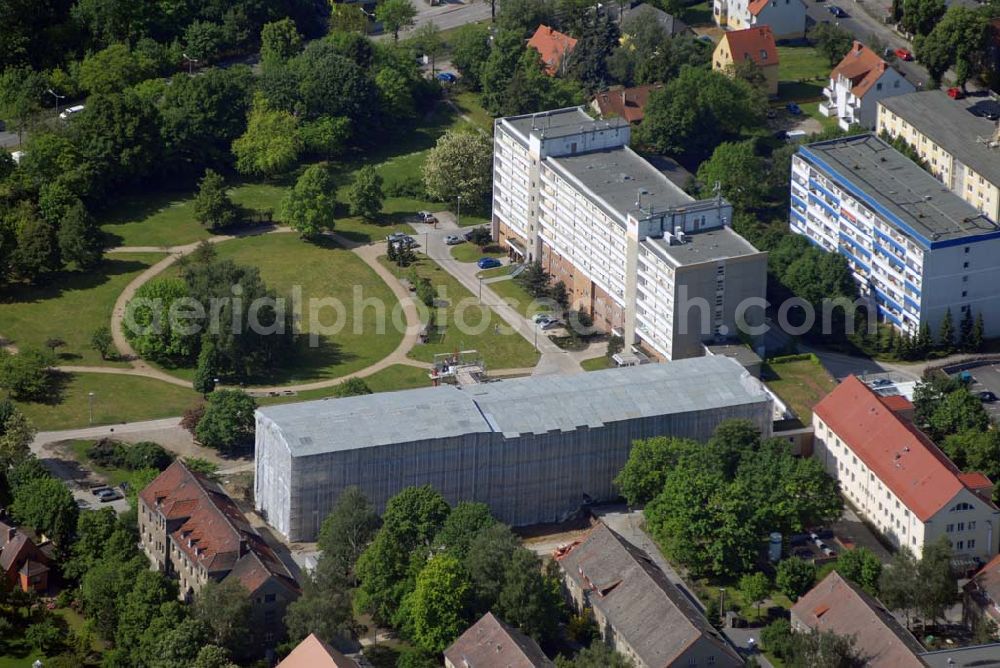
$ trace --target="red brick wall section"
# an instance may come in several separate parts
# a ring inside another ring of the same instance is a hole
[[[542,243],[542,266],[554,281],[562,280],[570,292],[572,306],[590,314],[596,327],[608,333],[613,328],[622,328],[624,323],[623,309],[605,291],[595,284],[581,271],[575,267],[572,263],[550,247]]]

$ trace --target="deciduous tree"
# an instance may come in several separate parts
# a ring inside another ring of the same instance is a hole
[[[758,618],[760,613],[760,605],[767,597],[770,591],[770,583],[766,575],[762,571],[742,576],[739,581],[739,590],[745,602],[756,607]]]
[[[381,211],[384,198],[384,194],[382,189],[383,179],[372,165],[364,165],[356,174],[348,195],[348,199],[352,215],[359,215],[369,220],[375,220]]]
[[[410,0],[383,0],[376,6],[375,13],[376,19],[382,24],[385,30],[392,33],[394,42],[398,42],[400,30],[413,26],[416,15],[416,9]]]
[[[78,201],[68,209],[62,218],[58,231],[58,241],[61,258],[64,263],[74,263],[80,270],[90,270],[94,268],[100,263],[103,253],[103,244],[101,239],[100,230],[82,202]]]
[[[206,169],[203,177],[200,181],[194,201],[194,216],[203,225],[213,230],[223,228],[234,224],[238,218],[238,209],[229,197],[223,176],[211,169]]]
[[[298,54],[302,48],[302,39],[293,20],[287,17],[280,20],[264,24],[261,31],[261,61],[265,67],[272,66],[286,61]]]
[[[816,569],[815,565],[807,561],[795,557],[785,559],[778,564],[775,583],[780,591],[794,601],[803,594],[811,589],[816,580]]]
[[[460,196],[468,206],[475,207],[483,204],[492,189],[492,140],[477,132],[449,131],[439,139],[427,158],[424,168],[424,183],[429,196],[438,201],[453,202]]]
[[[487,505],[483,503],[463,501],[454,507],[444,522],[441,529],[435,536],[435,545],[462,560],[467,556],[472,542],[480,531],[497,523]]]
[[[206,624],[210,630],[211,642],[226,649],[234,656],[247,658],[247,646],[251,639],[251,609],[250,594],[237,577],[229,577],[218,583],[210,581],[197,593],[194,608],[195,616]]]
[[[615,480],[615,485],[630,504],[635,505],[647,503],[661,492],[670,469],[674,467],[682,455],[700,446],[695,442],[688,439],[669,437],[652,437],[633,441],[627,463]]]
[[[712,196],[716,190],[740,210],[752,209],[761,206],[768,191],[768,184],[760,177],[765,171],[765,161],[755,152],[755,141],[727,142],[716,147],[710,159],[702,163],[698,169],[698,179],[702,185],[702,194]]]
[[[205,411],[196,429],[196,435],[200,443],[207,447],[214,448],[226,453],[234,453],[253,441],[255,422],[254,413],[257,407],[255,399],[241,390],[218,390],[209,395]]]
[[[76,526],[79,509],[74,498],[63,482],[51,477],[33,479],[15,490],[11,510],[14,517],[20,522],[26,524],[47,535],[61,548],[68,549],[69,543]]]
[[[379,517],[368,500],[358,487],[351,486],[342,491],[332,510],[323,521],[318,538],[318,546],[322,553],[322,558],[330,564],[333,571],[339,573],[346,581],[353,582],[353,571],[358,558],[374,537],[379,526]]]
[[[259,95],[255,99],[248,119],[246,132],[232,143],[232,151],[236,158],[236,167],[239,172],[250,175],[272,176],[286,171],[295,164],[302,149],[302,141],[298,131],[298,119],[291,113],[270,108],[265,98]]]
[[[472,598],[471,586],[459,560],[453,556],[445,553],[436,555],[430,559],[417,577],[410,604],[415,642],[426,651],[438,653],[442,651],[456,639],[468,625],[467,617]]]
[[[0,386],[8,391],[13,398],[29,400],[43,398],[50,388],[51,380],[51,367],[55,361],[50,353],[34,347],[28,347],[15,354],[0,349]]]
[[[882,572],[882,562],[873,552],[862,546],[839,554],[836,564],[836,569],[840,574],[863,587],[872,596],[879,596],[879,583]]]
[[[324,164],[308,166],[282,201],[283,219],[305,238],[316,237],[324,231],[334,228],[335,186],[328,166]]]

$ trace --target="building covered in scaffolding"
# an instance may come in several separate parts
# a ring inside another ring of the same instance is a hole
[[[453,385],[265,407],[256,411],[255,504],[270,524],[290,541],[315,540],[321,523],[345,488],[358,485],[380,512],[391,497],[407,486],[431,484],[451,503],[475,501],[487,503],[496,517],[514,526],[563,520],[588,503],[616,498],[612,481],[626,461],[633,439],[664,435],[706,440],[722,420],[737,418],[752,420],[766,437],[771,431],[771,400],[761,384],[734,361],[725,357],[703,357],[669,363],[620,368],[574,375],[533,377],[460,387]]]

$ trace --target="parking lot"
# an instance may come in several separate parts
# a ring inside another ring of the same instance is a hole
[[[968,370],[972,379],[968,389],[974,394],[982,392],[992,392],[994,396],[1000,397],[1000,363],[989,363]],[[1000,425],[1000,401],[984,401],[983,405],[994,421]]]

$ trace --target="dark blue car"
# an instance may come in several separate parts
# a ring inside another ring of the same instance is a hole
[[[441,72],[436,75],[436,77],[440,82],[451,84],[457,82],[457,77],[454,73],[448,72]]]
[[[795,103],[790,103],[786,105],[786,109],[788,113],[794,116],[802,115],[802,109]]]
[[[498,259],[490,257],[482,257],[477,261],[477,265],[479,269],[488,269],[498,267],[502,264]]]
[[[846,18],[847,14],[844,10],[837,6],[832,5],[827,8],[831,14],[838,18]]]

